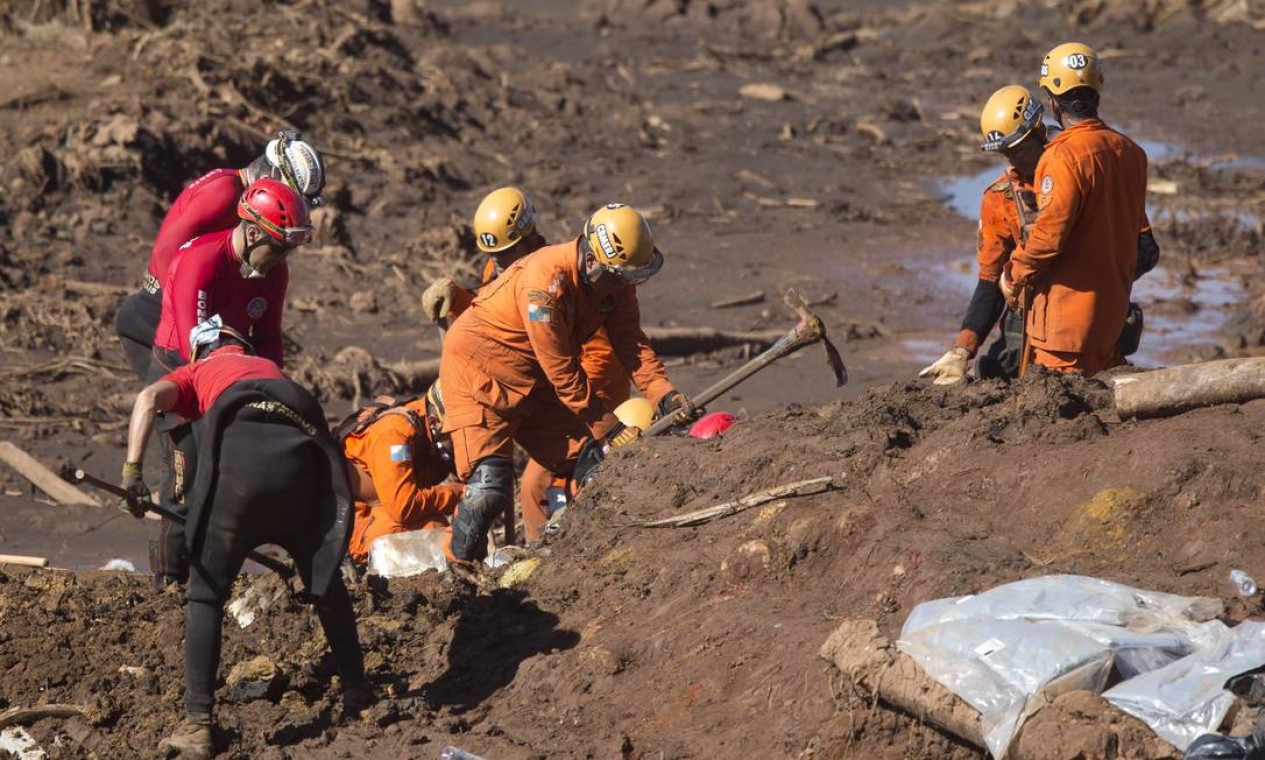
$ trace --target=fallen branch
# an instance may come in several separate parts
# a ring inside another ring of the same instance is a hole
[[[12,443],[6,441],[0,443],[0,459],[40,489],[62,504],[78,504],[96,506],[101,505],[87,494],[61,478],[34,458]]]
[[[763,290],[750,293],[726,298],[714,301],[710,304],[710,308],[717,309],[731,308],[735,307],[760,303],[765,302],[765,294]]]
[[[87,715],[87,708],[71,704],[47,704],[26,708],[12,708],[0,714],[0,729],[16,725],[25,725],[46,718],[67,718]]]
[[[778,486],[748,495],[740,499],[664,519],[643,523],[642,527],[686,527],[703,524],[712,520],[733,515],[751,508],[782,498],[809,495],[825,492],[833,489],[831,475]]]
[[[785,331],[730,331],[707,327],[679,328],[657,328],[651,327],[644,330],[652,346],[659,355],[682,356],[715,351],[736,346],[752,346],[754,350],[761,351],[766,350],[785,334]]]
[[[4,564],[31,567],[42,568],[47,567],[49,563],[48,559],[44,557],[21,555],[0,554],[0,564]]]
[[[1201,407],[1220,404],[1241,403],[1265,397],[1265,358],[1255,358],[1220,360],[1116,377],[1113,381],[1116,408],[1122,419],[1170,416]]]

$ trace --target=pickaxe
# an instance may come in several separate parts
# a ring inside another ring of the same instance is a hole
[[[166,519],[181,525],[187,524],[186,517],[155,503],[148,499],[137,496],[120,487],[96,477],[81,469],[76,469],[72,480],[77,483],[86,483],[113,495],[126,499],[133,505],[138,505]],[[288,582],[296,575],[295,570],[287,563],[253,550],[247,553],[249,559],[275,572]]]
[[[691,403],[700,409],[777,360],[820,341],[824,344],[828,363],[835,376],[838,387],[846,384],[848,377],[846,368],[839,352],[827,336],[824,322],[809,310],[801,297],[795,290],[791,289],[785,295],[784,302],[798,314],[799,320],[795,327],[775,342],[771,347],[736,370],[691,398]],[[657,435],[673,427],[673,418],[669,415],[653,423],[642,435],[647,436]]]

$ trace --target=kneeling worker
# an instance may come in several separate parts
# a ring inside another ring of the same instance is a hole
[[[254,356],[252,345],[240,332],[222,325],[217,315],[197,325],[190,334],[191,361],[140,391],[132,413],[122,487],[146,501],[150,493],[142,478],[141,462],[158,412],[172,412],[196,421],[202,461],[188,503],[186,540],[191,566],[185,620],[186,718],[159,747],[179,752],[186,759],[212,756],[212,709],[220,652],[223,609],[248,552],[265,543],[278,544],[290,554],[314,604],[344,687],[344,705],[353,710],[371,701],[373,692],[366,679],[353,606],[340,574],[340,563],[347,545],[351,500],[341,453],[328,432],[320,404],[302,388],[289,380],[271,360]],[[144,512],[125,499],[121,506],[139,518]]]

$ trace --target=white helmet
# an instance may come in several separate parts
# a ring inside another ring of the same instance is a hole
[[[279,134],[279,138],[268,143],[265,149],[265,155],[270,165],[280,171],[283,180],[310,201],[312,205],[319,205],[321,192],[325,183],[325,173],[323,163],[319,153],[297,132],[284,131]]]

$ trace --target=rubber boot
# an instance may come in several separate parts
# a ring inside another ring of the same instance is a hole
[[[377,702],[378,697],[371,684],[367,681],[345,685],[342,694],[343,719],[359,716],[365,710]]]
[[[176,728],[171,735],[161,741],[158,746],[159,750],[165,758],[177,758],[181,760],[210,760],[213,754],[211,726],[212,722],[210,714],[188,715]]]

